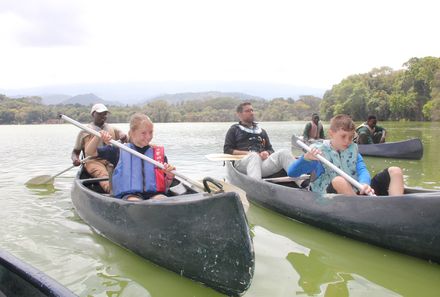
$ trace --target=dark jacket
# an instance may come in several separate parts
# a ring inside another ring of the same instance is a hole
[[[268,136],[265,130],[261,128],[255,123],[252,128],[247,127],[242,125],[239,123],[231,126],[228,131],[225,138],[224,149],[224,153],[228,154],[232,154],[233,150],[252,151],[258,152],[267,151],[271,154],[274,152]]]

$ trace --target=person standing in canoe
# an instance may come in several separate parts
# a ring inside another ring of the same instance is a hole
[[[127,135],[117,128],[113,127],[106,123],[108,112],[109,112],[107,108],[104,104],[99,103],[92,106],[91,115],[93,118],[93,122],[89,123],[88,126],[96,131],[105,130],[111,135],[113,139],[118,139],[122,142],[127,142]],[[95,178],[108,178],[109,174],[112,170],[110,163],[102,159],[99,158],[87,161],[84,165],[84,167],[91,176]],[[84,131],[78,133],[71,157],[73,165],[78,166],[81,164],[80,155],[82,151],[84,155],[85,145],[90,141],[91,135]],[[108,181],[100,181],[100,185],[104,192],[109,193],[110,191],[110,185]],[[100,141],[98,145],[102,146],[104,142]]]
[[[304,129],[303,136],[303,140],[307,142],[312,142],[315,140],[320,140],[325,139],[324,131],[322,123],[321,124],[319,116],[317,113],[313,113],[311,121],[307,123]]]
[[[347,195],[354,195],[359,194],[364,195],[370,193],[383,196],[386,195],[399,195],[403,194],[404,187],[402,170],[398,167],[389,167],[370,179],[370,174],[364,162],[362,157],[358,152],[357,144],[352,142],[355,132],[355,125],[350,116],[346,115],[337,115],[331,119],[328,134],[330,139],[326,140],[322,143],[316,143],[311,146],[312,150],[306,153],[290,166],[287,172],[289,176],[294,177],[311,173],[312,177],[310,185],[312,191],[324,194],[327,193],[335,193]],[[320,162],[315,155],[320,154],[326,159],[342,170],[361,184],[362,188],[359,192],[344,178],[330,168],[326,167]]]
[[[101,138],[94,136],[86,146],[85,150],[86,156],[96,156],[110,162],[115,168],[112,178],[112,192],[114,197],[126,200],[134,201],[163,198],[171,185],[174,175],[171,171],[176,168],[166,163],[167,159],[164,153],[164,147],[149,144],[153,137],[153,124],[149,117],[140,113],[135,113],[130,120],[129,143],[125,145],[152,159],[164,164],[165,170],[158,168],[152,164],[115,146],[109,145],[99,147],[99,143],[101,139],[104,143],[108,144],[112,138],[111,134],[104,130],[100,130]]]
[[[247,155],[242,159],[235,162],[235,166],[239,172],[245,173],[249,176],[257,179],[274,174],[283,169],[287,170],[289,166],[294,160],[292,154],[286,150],[281,150],[275,153],[270,141],[268,135],[264,129],[260,128],[258,124],[254,121],[254,111],[250,102],[244,102],[239,104],[236,109],[237,115],[239,119],[239,123],[231,126],[227,132],[224,145],[224,153],[235,155]]]
[[[373,115],[369,115],[366,122],[365,122],[356,129],[357,137],[355,142],[359,144],[385,143],[386,131],[384,128],[377,125],[377,118]]]

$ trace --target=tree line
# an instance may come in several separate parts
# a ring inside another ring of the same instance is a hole
[[[328,120],[335,115],[342,113],[351,115],[355,121],[361,121],[366,119],[368,115],[373,114],[383,120],[440,121],[440,58],[434,57],[424,57],[422,58],[412,58],[403,64],[404,68],[396,71],[389,67],[374,68],[367,73],[348,76],[325,93],[322,99],[314,96],[302,96],[297,100],[290,98],[275,98],[271,100],[250,100],[254,107],[256,114],[256,118],[260,121],[282,121],[309,120],[312,113],[319,112],[323,120]],[[144,105],[122,106],[108,106],[111,112],[108,122],[127,122],[132,114],[136,112],[144,112],[155,122],[230,122],[236,120],[235,108],[242,100],[226,96],[203,100],[189,100],[173,104],[163,100],[152,101]],[[44,105],[41,98],[36,96],[13,99],[0,94],[0,124],[27,124],[56,123],[58,114],[62,113],[81,122],[91,121],[90,106],[76,105]]]
[[[153,101],[141,106],[107,106],[110,111],[108,122],[113,123],[121,123],[128,122],[131,115],[136,112],[142,112],[148,115],[155,122],[229,122],[237,120],[235,111],[236,107],[242,100],[236,98],[222,97],[203,100],[190,100],[173,104],[163,100]],[[41,97],[26,97],[15,99],[9,98],[4,95],[0,95],[0,124],[28,124],[59,123],[58,114],[64,114],[81,122],[88,122],[92,119],[90,113],[91,106],[84,106],[79,104],[69,105],[43,105]],[[275,98],[269,101],[261,99],[250,100],[256,110],[256,116],[259,121],[289,121],[309,119],[311,114],[319,110],[320,98],[312,96],[301,96],[298,101],[291,98]]]
[[[365,120],[370,113],[377,116],[379,120],[389,120],[436,121],[440,120],[440,58],[432,57],[412,58],[403,64],[404,69],[395,71],[389,67],[376,68],[367,73],[352,75],[346,78],[326,92],[320,105],[320,115],[327,120],[333,116],[342,113],[351,115],[354,120]]]

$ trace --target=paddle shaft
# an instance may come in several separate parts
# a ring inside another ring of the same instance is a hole
[[[318,154],[316,155],[315,155],[321,162],[325,164],[347,180],[349,182],[358,189],[361,190],[363,186],[356,180],[347,174],[339,168],[319,154]],[[311,151],[311,148],[299,139],[295,139],[295,142],[302,148],[309,152]],[[371,193],[372,192],[368,193],[369,196],[373,196],[375,195]]]
[[[121,143],[116,141],[112,139],[110,142],[111,144],[132,154],[162,169],[165,169],[165,166],[161,163],[142,154]],[[191,179],[174,170],[170,172],[177,177],[189,184],[192,189],[200,193],[200,190],[205,191],[204,186],[199,182]],[[60,118],[70,123],[91,134],[100,138],[101,136],[99,132],[92,129],[64,115],[60,115]]]
[[[72,169],[73,168],[77,166],[73,165],[64,170],[52,176],[51,179],[53,179],[58,176]],[[90,156],[88,157],[87,157],[82,160],[81,161],[82,164],[86,162],[87,160],[91,159],[91,156]]]

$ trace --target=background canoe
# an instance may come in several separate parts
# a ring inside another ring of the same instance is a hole
[[[416,138],[403,141],[395,142],[389,142],[377,144],[371,144],[365,145],[359,144],[358,146],[360,155],[370,156],[381,157],[393,158],[408,159],[420,160],[423,156],[423,145],[420,139]]]
[[[431,191],[420,189],[407,189],[408,194],[400,196],[388,197],[355,196],[329,195],[323,196],[306,190],[288,187],[251,178],[239,172],[228,161],[227,166],[228,178],[230,182],[246,191],[248,197],[251,201],[289,217],[339,234],[418,257],[435,261],[440,263],[440,206],[440,191]]]
[[[100,234],[112,241],[161,266],[200,282],[221,292],[230,295],[241,295],[250,285],[254,269],[254,252],[247,221],[243,207],[237,194],[233,192],[217,194],[197,193],[170,197],[160,200],[150,200],[139,202],[129,202],[99,194],[86,187],[87,180],[80,180],[77,175],[72,191],[72,200],[76,210],[82,219]]]
[[[0,250],[0,296],[21,296],[34,296],[38,297],[43,296],[53,297],[57,296],[62,297],[72,297],[77,296],[50,277],[28,264],[20,260],[4,250]]]

